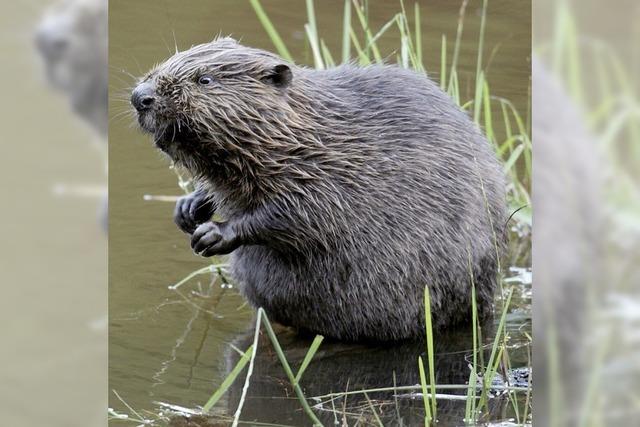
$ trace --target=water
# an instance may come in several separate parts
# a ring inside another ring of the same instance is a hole
[[[243,350],[249,346],[254,315],[234,289],[202,275],[175,291],[167,287],[210,262],[191,253],[188,240],[172,223],[173,202],[145,200],[144,195],[180,196],[176,177],[145,136],[137,133],[131,117],[121,113],[128,108],[126,99],[133,80],[126,74],[139,75],[172,53],[175,42],[181,50],[211,39],[219,33],[234,35],[248,45],[274,50],[247,1],[136,2],[117,0],[110,3],[110,227],[110,300],[109,368],[110,386],[128,405],[146,417],[158,419],[161,402],[193,409],[204,404],[238,360],[231,344]],[[398,385],[417,384],[416,359],[425,349],[410,346],[374,348],[325,342],[301,381],[308,397],[334,392],[392,385],[394,371]],[[530,27],[530,3],[524,2],[491,1],[488,9],[485,57],[493,93],[510,99],[525,116],[528,103]],[[270,346],[263,336],[242,419],[293,425],[309,425]],[[438,79],[441,33],[451,42],[455,39],[459,2],[421,2],[425,64],[431,77]],[[304,2],[271,2],[264,6],[294,57],[310,65],[312,59],[304,42],[303,24],[307,21]],[[470,336],[464,331],[438,338],[437,382],[463,385],[468,378]],[[507,324],[515,347],[510,350],[514,367],[527,365],[526,334],[530,332],[530,284],[520,285]],[[470,100],[476,57],[480,2],[472,1],[468,8],[460,59],[462,97]],[[406,425],[422,422],[422,400],[403,397],[396,406],[390,393],[369,396],[387,423],[396,423],[400,415]],[[322,1],[316,7],[319,31],[333,52],[340,52],[342,1]],[[283,329],[279,336],[295,371],[311,341],[295,337]],[[396,2],[371,2],[370,14],[373,28],[378,29],[400,9]],[[442,400],[439,405],[443,426],[449,421],[460,423],[464,414],[464,402]],[[363,413],[372,414],[368,403],[362,395],[348,397],[345,408],[350,426]],[[530,267],[529,241],[517,239],[507,265]],[[239,381],[213,411],[223,416],[233,414],[241,389]],[[510,406],[498,399],[492,407],[492,419],[500,420],[511,417]],[[319,416],[328,424],[335,422],[330,403],[325,402]],[[109,405],[119,412],[132,414],[112,391]],[[396,32],[381,41],[383,51],[389,53],[397,44]],[[344,402],[342,398],[333,401],[340,413]],[[524,276],[515,270],[507,276]],[[484,341],[492,341],[488,330]]]

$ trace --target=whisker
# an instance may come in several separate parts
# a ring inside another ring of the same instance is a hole
[[[116,113],[109,118],[109,123],[111,123],[117,120],[126,118],[128,116],[133,119],[134,118],[133,111],[129,110],[125,110]]]
[[[113,65],[109,65],[110,70],[111,69],[119,72],[126,75],[126,76],[131,77],[134,81],[138,81],[140,79],[139,78],[128,71],[122,68],[117,67]]]

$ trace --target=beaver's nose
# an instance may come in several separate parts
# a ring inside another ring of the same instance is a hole
[[[145,82],[138,85],[134,90],[131,97],[131,102],[134,107],[138,111],[143,111],[151,109],[151,108],[155,102],[156,98],[155,90],[153,84],[149,82]]]

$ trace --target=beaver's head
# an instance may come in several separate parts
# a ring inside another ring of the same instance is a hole
[[[268,52],[243,46],[229,38],[222,38],[206,44],[199,45],[178,53],[151,71],[135,88],[130,100],[137,112],[138,121],[143,130],[153,134],[155,144],[175,161],[196,171],[220,162],[223,157],[231,161],[235,158],[251,156],[256,146],[270,144],[289,136],[281,135],[285,126],[278,126],[291,112],[288,90],[293,76],[292,67],[277,56]]]
[[[106,133],[108,121],[107,116],[108,74],[107,59],[108,55],[107,18],[108,7],[106,0],[61,0],[48,9],[38,26],[35,36],[36,45],[44,64],[47,77],[52,86],[64,92],[69,98],[74,111],[87,120],[100,131]]]

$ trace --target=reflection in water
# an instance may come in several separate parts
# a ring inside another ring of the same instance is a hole
[[[183,302],[189,303],[194,309],[192,310],[193,314],[187,323],[183,332],[176,340],[175,344],[172,348],[170,354],[170,358],[161,363],[161,368],[151,377],[154,381],[151,388],[165,383],[162,378],[170,366],[177,358],[177,352],[185,341],[193,329],[193,325],[198,317],[203,316],[205,321],[203,330],[199,334],[193,354],[193,359],[189,364],[189,372],[186,378],[187,386],[191,387],[194,376],[194,371],[208,337],[214,319],[222,320],[224,317],[217,314],[215,310],[229,288],[225,287],[225,282],[222,283],[221,291],[214,295],[212,291],[216,282],[215,277],[209,285],[207,293],[203,292],[202,286],[199,286],[199,291],[193,291],[191,294],[205,303],[199,304],[191,302],[189,298],[176,289],[176,293],[184,299]]]
[[[419,355],[425,360],[425,346],[419,342],[387,347],[378,347],[344,344],[334,342],[323,344],[304,374],[302,384],[305,395],[315,401],[316,414],[326,426],[345,416],[349,425],[361,417],[374,422],[373,408],[385,425],[395,424],[418,425],[424,421],[422,398],[411,395],[418,390],[401,390],[339,396],[326,396],[332,393],[365,390],[398,386],[414,386],[420,383],[417,360]],[[310,423],[302,411],[266,336],[262,336],[246,403],[242,412],[242,420],[304,425]],[[469,376],[470,353],[466,347],[470,341],[470,334],[451,333],[436,340],[439,345],[435,362],[436,383],[464,385]],[[278,337],[292,366],[299,367],[312,340],[299,339],[291,333],[283,331]],[[438,417],[441,422],[464,419],[465,402],[453,398],[438,400]],[[236,410],[241,391],[242,378],[230,389],[227,409],[230,414]],[[493,399],[491,403],[491,413],[496,413],[503,404],[502,399]],[[247,348],[251,340],[251,336],[237,342],[238,348]],[[465,395],[465,390],[448,390],[439,392],[453,395]],[[237,353],[231,352],[229,367],[234,365]]]
[[[408,343],[392,346],[376,346],[324,341],[304,374],[301,383],[305,396],[309,398],[319,419],[327,426],[344,417],[350,425],[357,420],[374,422],[374,411],[386,425],[418,425],[424,421],[423,402],[419,388],[418,355],[426,360],[424,343]],[[219,329],[229,323],[236,323],[235,332],[229,334],[218,360],[222,361],[218,374],[225,378],[238,363],[240,352],[248,349],[254,340],[253,321],[241,315],[246,321],[239,323],[238,315],[228,311],[225,316],[220,316],[221,310],[238,296],[215,279],[207,286],[198,285],[195,292],[182,291],[180,299],[164,303],[153,311],[159,312],[172,306],[191,307],[190,316],[184,320],[182,333],[174,340],[167,357],[157,365],[152,376],[150,395],[155,395],[153,388],[171,386],[176,370],[180,370],[185,389],[200,388],[202,366],[211,363],[206,347],[219,337]],[[304,426],[309,423],[266,334],[261,332],[249,388],[242,411],[242,421]],[[435,376],[437,385],[452,385],[438,390],[438,420],[445,425],[459,421],[465,416],[465,385],[468,381],[472,359],[470,330],[459,329],[436,336]],[[238,407],[246,373],[246,368],[215,408],[210,419],[186,414],[188,408],[171,417],[170,425],[225,425]],[[523,286],[523,295],[517,295],[506,326],[513,337],[511,359],[514,367],[528,365],[527,343],[515,330],[529,324],[529,318],[517,312],[530,302],[530,296]],[[312,341],[311,337],[301,337],[288,328],[275,325],[277,336],[289,363],[295,372],[301,364]],[[488,420],[501,420],[512,417],[512,404],[506,395],[499,392],[501,386],[497,386],[489,403]],[[189,406],[196,410],[216,388],[210,382],[207,391],[200,393],[199,400]],[[486,323],[481,330],[488,337],[494,336],[495,323]],[[489,337],[480,357],[489,358],[491,341]],[[523,271],[518,271],[513,280],[523,280]],[[526,388],[527,378],[514,385]],[[175,402],[185,402],[181,399],[177,401],[164,401],[166,407]],[[524,404],[525,393],[519,395],[520,405]],[[380,391],[358,392],[372,389],[385,389]]]
[[[161,363],[161,368],[152,376],[153,382],[151,388],[164,383],[162,377],[170,366],[176,359],[176,355],[178,350],[184,342],[186,338],[192,330],[193,323],[200,313],[196,310],[193,315],[189,320],[182,335],[177,340],[170,353],[170,358]],[[193,370],[193,365],[192,363],[189,377],[188,378],[188,383],[190,386]],[[201,351],[201,347],[200,345],[195,354],[195,362],[197,362],[197,358]],[[207,321],[207,327],[203,336],[202,342],[204,342],[210,323]]]

